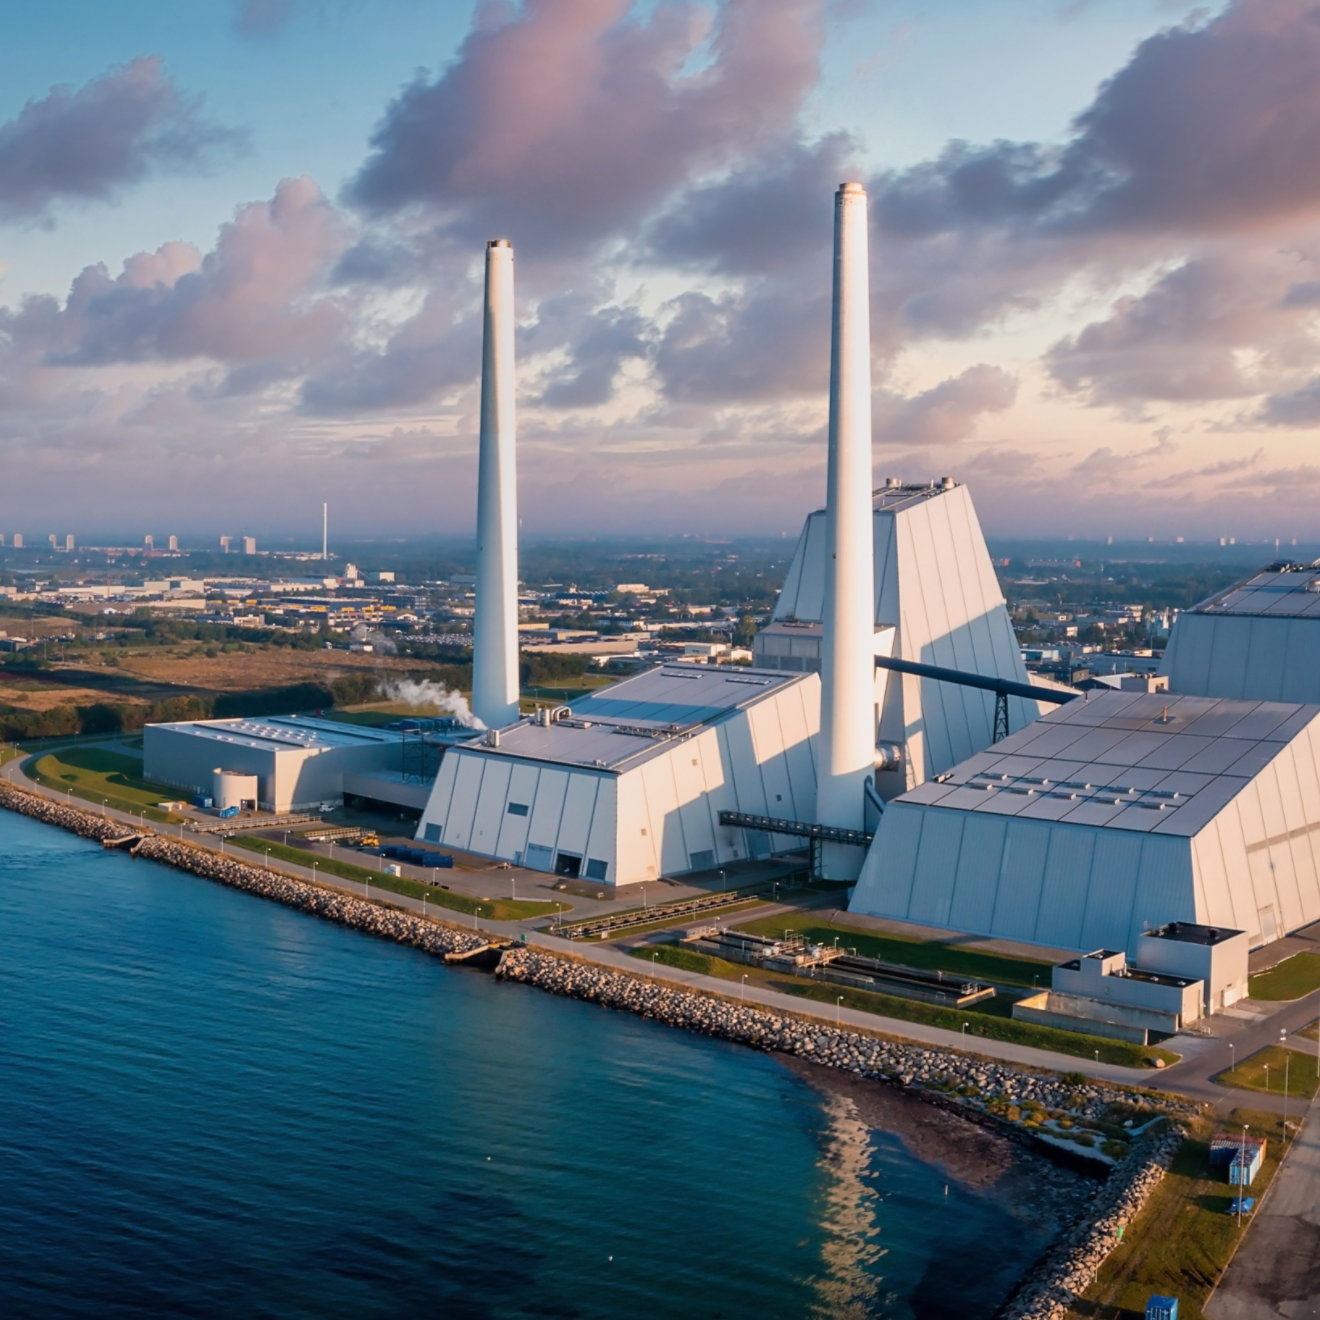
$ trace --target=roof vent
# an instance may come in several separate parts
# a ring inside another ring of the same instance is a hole
[[[940,479],[939,484],[941,488],[946,490],[953,489],[956,483],[954,479],[950,476],[945,476]]]

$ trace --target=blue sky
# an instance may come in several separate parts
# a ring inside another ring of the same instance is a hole
[[[846,171],[872,191],[876,474],[917,478],[948,472],[969,482],[988,529],[1130,535],[1314,536],[1320,380],[1313,371],[1320,179],[1320,31],[1310,0],[1241,0],[1211,8],[1149,0],[709,0],[543,0],[475,5],[404,0],[244,0],[53,2],[8,14],[0,84],[0,530],[290,531],[330,498],[346,531],[464,531],[472,526],[480,238],[507,232],[519,251],[523,525],[537,534],[791,530],[822,496],[830,192]]]

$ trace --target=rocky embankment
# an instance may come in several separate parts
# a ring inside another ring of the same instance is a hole
[[[1051,1109],[1065,1109],[1081,1118],[1100,1118],[1107,1103],[1129,1098],[1125,1092],[1095,1084],[1071,1085],[1058,1076],[1030,1073],[988,1059],[925,1048],[746,1005],[571,958],[517,945],[503,953],[496,975],[559,994],[650,1017],[673,1026],[759,1048],[781,1052],[833,1068],[947,1094],[951,1088],[965,1087],[981,1098],[998,1095],[1019,1106],[1034,1102]]]
[[[1061,1320],[1095,1280],[1102,1265],[1119,1240],[1119,1231],[1130,1225],[1164,1177],[1185,1137],[1176,1123],[1160,1123],[1157,1129],[1136,1139],[1128,1157],[1116,1168],[1072,1227],[1064,1232],[999,1314],[1000,1320]]]
[[[90,811],[57,802],[18,788],[0,779],[0,806],[48,824],[56,825],[81,837],[102,842],[120,837],[132,832],[121,823]]]
[[[1095,1084],[1074,1085],[1057,1076],[1037,1074],[965,1054],[951,1054],[781,1014],[522,946],[504,951],[496,975],[561,995],[649,1017],[675,1027],[798,1058],[865,1077],[887,1080],[981,1119],[985,1100],[998,1096],[1016,1105],[1040,1104],[1049,1109],[1064,1109],[1082,1119],[1100,1119],[1109,1103],[1131,1100],[1130,1093]],[[1118,1228],[1131,1222],[1162,1178],[1183,1138],[1176,1124],[1160,1122],[1157,1132],[1138,1137],[1128,1156],[1115,1166],[1073,1225],[1065,1229],[1046,1256],[1000,1313],[1004,1320],[1058,1320],[1093,1281],[1102,1262],[1118,1240]]]
[[[134,856],[162,863],[363,932],[402,943],[437,956],[475,951],[488,943],[487,937],[365,900],[151,832],[143,832],[97,814],[52,801],[0,781],[0,806],[102,843],[132,834],[141,835],[131,850]]]

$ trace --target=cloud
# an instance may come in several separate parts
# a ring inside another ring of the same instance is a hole
[[[529,0],[502,22],[489,7],[462,44],[454,63],[434,80],[420,75],[390,106],[372,138],[372,152],[349,188],[350,200],[376,216],[424,206],[470,242],[496,234],[534,235],[541,251],[582,249],[636,222],[678,188],[707,172],[718,172],[789,129],[816,80],[823,32],[822,0],[719,0],[713,17],[702,7],[673,0],[637,14],[628,0]]]
[[[342,328],[341,311],[330,297],[316,295],[324,275],[345,245],[340,221],[310,179],[282,181],[270,202],[246,205],[221,229],[214,251],[203,256],[191,244],[175,243],[128,258],[120,275],[112,277],[104,266],[87,267],[76,277],[64,305],[49,297],[28,298],[16,312],[0,311],[0,350],[54,367],[101,366],[105,364],[202,358],[234,364],[304,359],[333,340]]]
[[[16,118],[0,125],[0,220],[43,218],[56,203],[71,201],[105,201],[152,174],[200,168],[241,144],[240,136],[202,119],[199,99],[185,97],[163,73],[159,59],[144,56],[77,89],[55,87],[42,99],[28,101]]]
[[[1017,397],[1017,380],[1009,373],[992,365],[978,364],[917,395],[906,398],[883,392],[878,395],[874,407],[873,428],[877,441],[887,444],[937,445],[958,442],[971,434],[980,418],[985,414],[1002,412],[1011,407]]]

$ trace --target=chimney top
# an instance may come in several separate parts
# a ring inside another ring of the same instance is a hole
[[[866,196],[866,190],[863,184],[859,182],[852,181],[841,183],[838,190],[840,195],[857,195]]]

